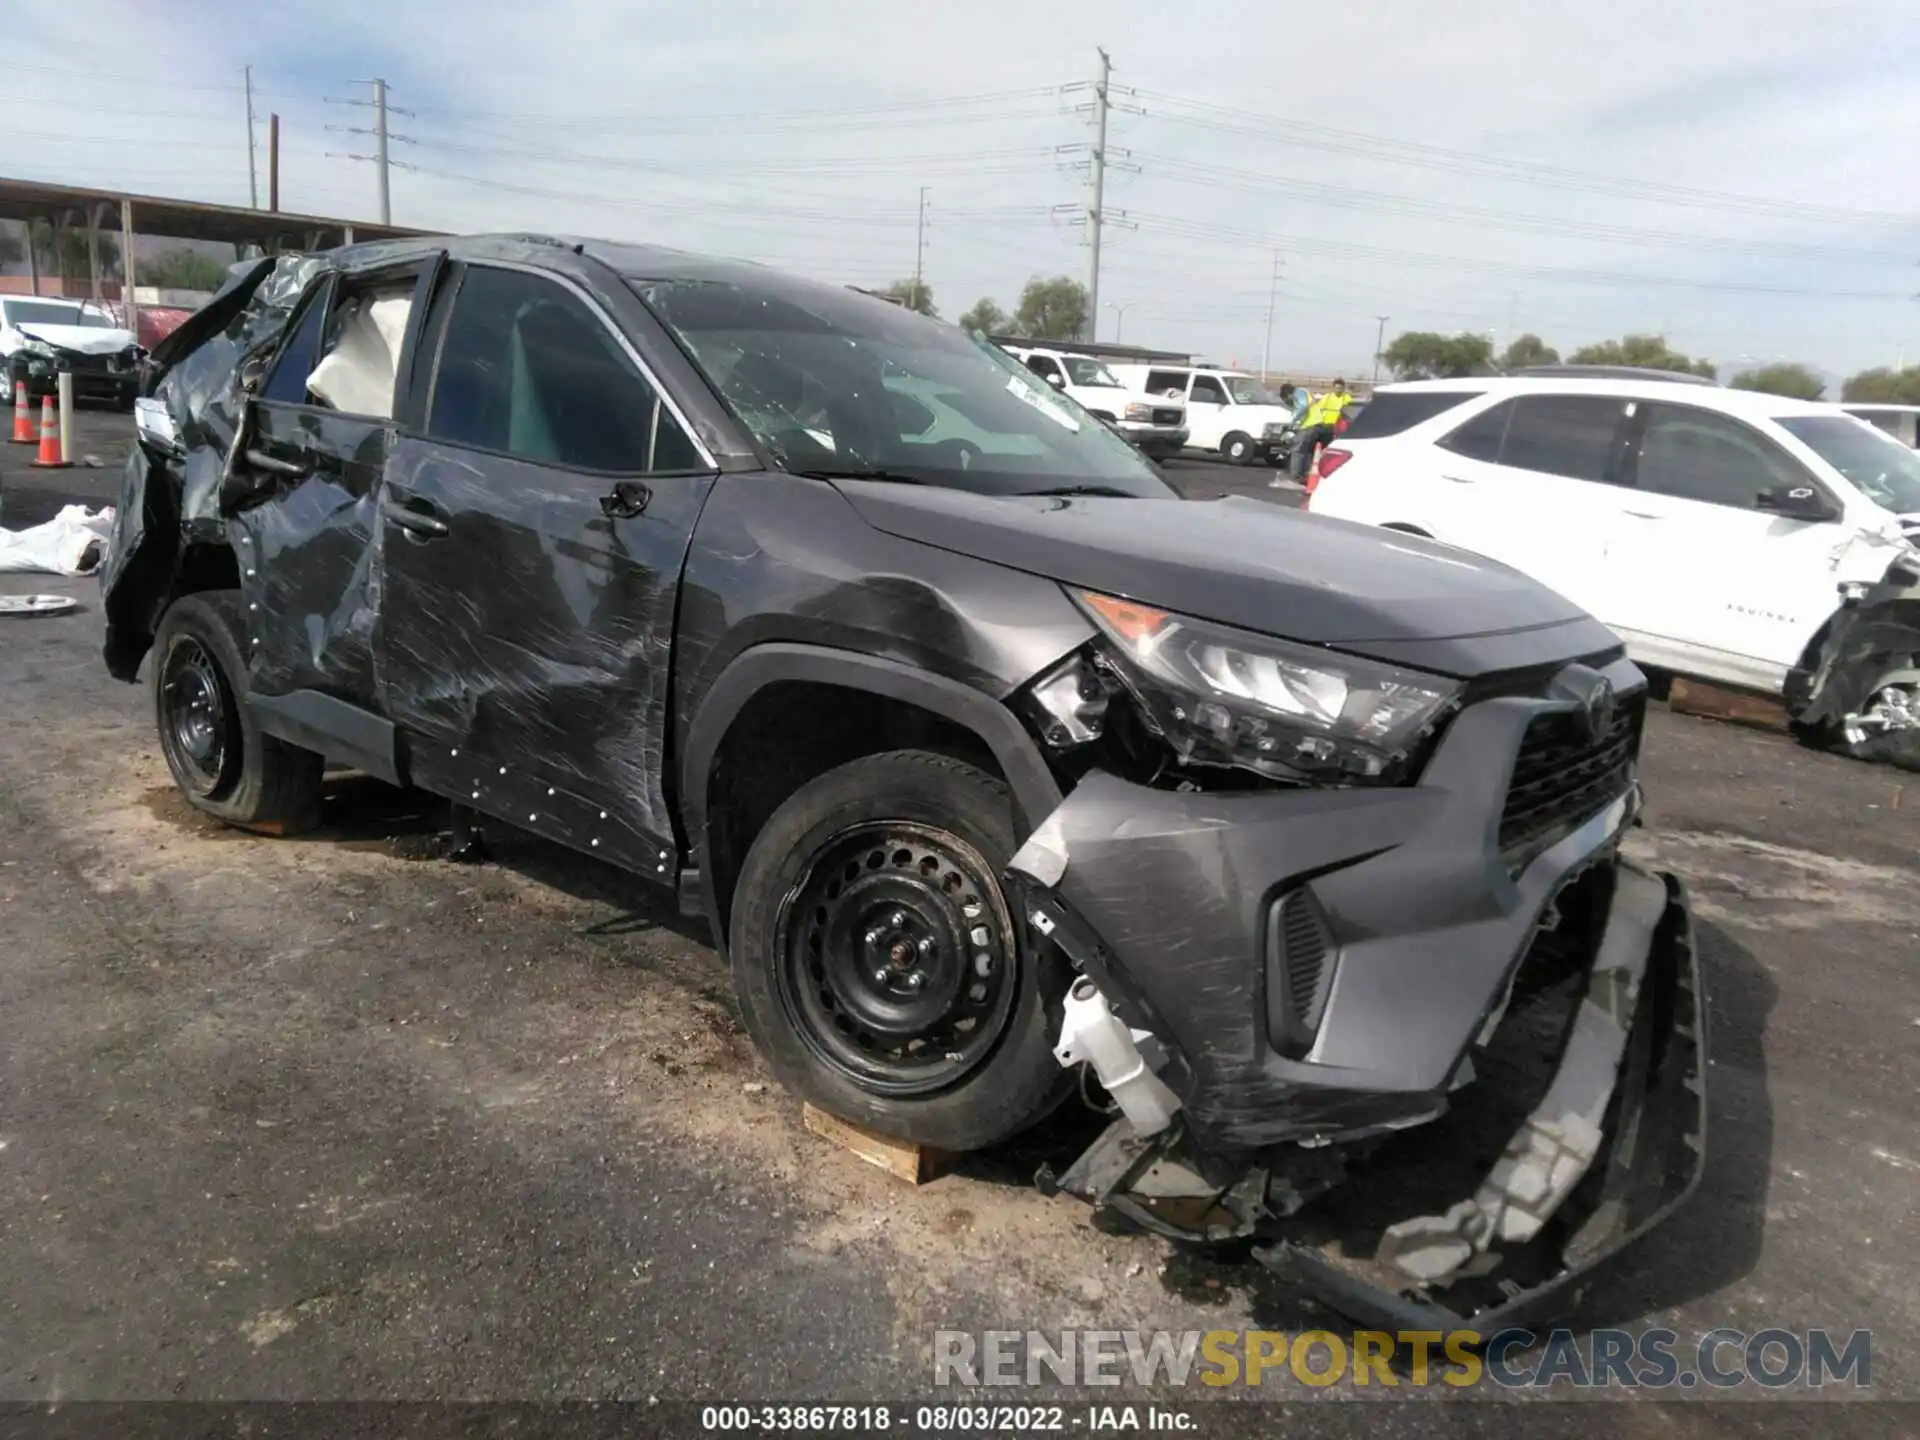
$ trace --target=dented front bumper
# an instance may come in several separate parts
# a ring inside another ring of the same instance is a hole
[[[1122,1121],[1055,1184],[1171,1236],[1262,1235],[1268,1261],[1295,1266],[1344,1309],[1373,1319],[1451,1316],[1453,1325],[1535,1298],[1547,1304],[1564,1284],[1659,1219],[1692,1189],[1703,1165],[1705,1008],[1684,895],[1677,881],[1635,869],[1617,851],[1640,803],[1632,782],[1518,863],[1500,848],[1500,819],[1520,736],[1536,709],[1496,702],[1463,711],[1415,787],[1222,793],[1160,791],[1093,774],[1041,825],[1008,869],[1031,924],[1058,943],[1142,1046],[1179,1104],[1173,1126],[1147,1136]],[[1347,1196],[1370,1184],[1368,1234],[1311,1240],[1314,1199],[1337,1184]],[[1406,1161],[1414,1136],[1441,1136],[1452,1152]],[[1479,1112],[1491,1127],[1450,1142],[1448,1127]],[[1471,1296],[1455,1311],[1440,1296]]]

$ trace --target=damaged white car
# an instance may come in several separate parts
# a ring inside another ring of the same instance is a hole
[[[1507,563],[1550,585],[1609,625],[1640,664],[1781,697],[1803,738],[1855,756],[1920,770],[1920,609],[1909,581],[1920,533],[1920,454],[1837,406],[1720,388],[1710,382],[1597,367],[1560,367],[1523,376],[1410,383],[1382,388],[1365,415],[1323,455],[1307,501],[1313,512],[1440,539]]]

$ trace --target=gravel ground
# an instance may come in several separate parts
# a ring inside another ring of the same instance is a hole
[[[0,624],[0,697],[0,1399],[868,1399],[927,1393],[935,1329],[1340,1327],[1281,1281],[1229,1256],[1217,1262],[1094,1229],[1085,1210],[1025,1185],[1049,1138],[912,1190],[808,1135],[739,1030],[724,965],[694,928],[620,876],[529,839],[503,842],[495,864],[469,869],[438,860],[437,816],[374,785],[336,784],[320,834],[274,843],[206,824],[177,798],[154,743],[146,689],[112,683],[98,663],[98,593],[91,581],[4,576],[0,590],[72,593],[85,602],[76,616]],[[1648,856],[1683,873],[1695,894],[1716,1021],[1709,1176],[1690,1208],[1598,1283],[1580,1317],[1588,1325],[1873,1330],[1876,1394],[1920,1400],[1915,1250],[1920,1238],[1920,789],[1912,778],[1805,752],[1780,737],[1655,711],[1647,748]],[[1580,1411],[1579,1434],[1915,1433],[1920,1412],[1857,1403],[1814,1410],[1779,1404],[1611,1404]],[[6,524],[32,524],[66,500],[111,501],[129,426],[122,417],[83,411],[76,450],[106,464],[48,475],[3,454]],[[1541,1406],[1464,1404],[1321,1408],[1315,1429],[1542,1433]],[[1233,487],[1292,504],[1261,472],[1173,466],[1191,493]],[[1271,1420],[1249,1413],[1217,1429],[1267,1434]]]

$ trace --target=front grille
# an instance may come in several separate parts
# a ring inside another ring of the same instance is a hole
[[[1176,408],[1161,408],[1153,410],[1151,423],[1160,426],[1177,426],[1183,420],[1183,412]]]
[[[66,351],[57,358],[59,367],[76,374],[105,373],[109,368],[109,356]]]
[[[1565,712],[1546,713],[1532,719],[1522,741],[1503,810],[1499,834],[1499,847],[1511,866],[1521,865],[1626,791],[1631,781],[1644,719],[1645,695],[1641,692],[1622,697],[1610,726],[1596,739],[1586,737],[1581,716]]]
[[[1269,1028],[1277,1044],[1288,1053],[1302,1054],[1310,1049],[1324,1011],[1332,976],[1335,947],[1332,933],[1317,901],[1307,890],[1294,890],[1274,905],[1268,918],[1269,977]]]

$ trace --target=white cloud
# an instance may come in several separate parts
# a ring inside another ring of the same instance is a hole
[[[261,106],[283,114],[283,206],[368,216],[375,191],[369,166],[327,153],[370,149],[368,139],[323,128],[368,123],[368,111],[322,101],[368,93],[351,82],[382,73],[402,108],[393,189],[396,221],[454,228],[549,228],[741,253],[846,281],[880,283],[912,272],[919,187],[931,189],[925,272],[949,314],[987,293],[1009,306],[1029,274],[1085,271],[1082,233],[1048,210],[1085,204],[1084,159],[1086,86],[1102,43],[1116,64],[1112,145],[1140,168],[1110,176],[1107,204],[1139,222],[1108,231],[1102,334],[1126,305],[1125,337],[1258,360],[1274,242],[1287,252],[1271,347],[1276,366],[1365,368],[1380,313],[1397,329],[1536,330],[1564,348],[1631,329],[1665,329],[1679,347],[1719,358],[1791,356],[1843,371],[1896,358],[1920,312],[1920,217],[1905,226],[1663,199],[1655,185],[1741,194],[1832,210],[1897,211],[1908,205],[1920,96],[1906,82],[1915,41],[1902,4],[1864,0],[1840,11],[1740,0],[1563,8],[1518,0],[1315,8],[1132,0],[902,5],[897,0],[625,6],[581,0],[520,4],[346,0],[267,7],[231,0],[91,4],[88,46],[68,49],[44,33],[13,36],[0,65],[0,124],[60,139],[16,141],[14,172],[244,203],[247,191],[239,90],[227,89],[252,62]],[[1614,193],[1488,173],[1465,155],[1620,177],[1649,188]],[[1571,270],[1641,278],[1629,284],[1578,283],[1537,273]],[[1401,142],[1325,144],[1330,129]],[[1680,237],[1630,244],[1619,230]],[[97,71],[80,81],[28,67]]]

